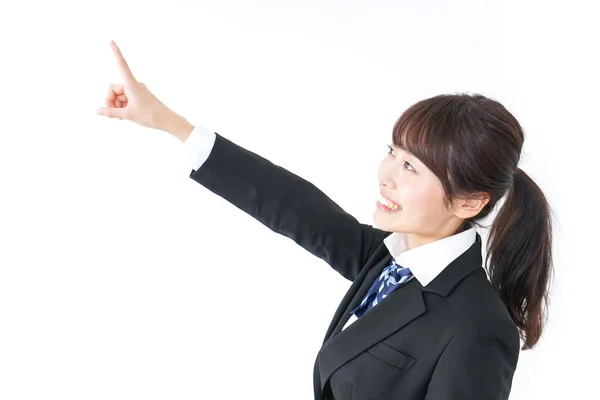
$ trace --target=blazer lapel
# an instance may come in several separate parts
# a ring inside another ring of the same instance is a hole
[[[392,257],[383,242],[375,251],[370,260],[379,260],[369,267],[368,263],[365,267],[358,275],[340,303],[330,323],[324,339],[323,344],[339,333],[344,325],[350,317],[349,312],[358,305],[368,290],[376,275],[378,275],[386,264],[390,261]]]
[[[323,393],[324,381],[320,379],[323,376],[320,370],[319,362],[323,350],[328,342],[340,332],[342,326],[346,323],[349,318],[349,311],[356,307],[362,299],[369,287],[368,282],[377,275],[377,270],[381,271],[385,262],[389,262],[391,256],[383,241],[371,257],[363,269],[357,276],[348,290],[337,309],[331,321],[324,338],[323,345],[316,358],[313,371],[313,378],[315,399],[319,400],[323,400]],[[332,373],[328,371],[327,378]],[[380,260],[378,263],[372,260]]]
[[[366,313],[344,330],[334,336],[324,344],[318,356],[321,390],[333,372],[348,361],[400,329],[407,324],[424,313],[426,309],[422,293],[422,286],[414,277],[392,293],[383,301]],[[367,276],[357,296],[358,301],[353,301],[351,305],[359,304],[371,283],[380,272],[373,268]],[[345,323],[350,318],[344,317]],[[352,308],[348,307],[348,313]],[[342,320],[338,326],[342,324]]]
[[[431,292],[446,297],[458,282],[481,267],[481,236],[476,232],[476,241],[469,249],[453,261],[430,283],[424,288],[415,277],[393,292],[383,301],[359,318],[343,331],[341,329],[350,317],[349,312],[360,303],[374,280],[381,272],[383,268],[391,260],[391,256],[384,245],[379,247],[374,255],[373,259],[380,259],[370,268],[365,270],[358,276],[340,305],[329,328],[323,345],[317,357],[318,375],[322,391],[330,376],[341,366],[353,358],[397,331],[427,311],[422,292]]]

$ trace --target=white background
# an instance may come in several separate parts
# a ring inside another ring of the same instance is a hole
[[[597,253],[598,95],[598,15],[591,2],[457,1],[235,1],[211,2],[10,2],[0,10],[0,325],[0,399],[280,399],[284,391],[289,399],[312,399],[313,363],[333,314],[350,284],[323,262],[190,179],[181,142],[166,133],[96,115],[109,84],[121,81],[108,42],[115,39],[137,77],[173,110],[314,183],[360,222],[371,223],[378,191],[376,170],[390,143],[393,123],[414,102],[441,93],[464,92],[484,94],[501,102],[521,121],[526,137],[521,167],[542,187],[557,217],[554,234],[555,280],[552,287],[549,321],[536,349],[521,352],[510,399],[591,398],[597,391],[597,282],[600,277]]]

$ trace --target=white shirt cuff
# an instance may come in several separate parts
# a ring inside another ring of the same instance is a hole
[[[198,170],[207,159],[211,152],[216,139],[216,133],[201,125],[195,125],[195,127],[188,137],[183,143],[187,162],[190,169]]]

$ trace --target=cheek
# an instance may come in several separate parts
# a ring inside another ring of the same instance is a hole
[[[427,208],[431,200],[427,192],[417,187],[412,186],[408,185],[403,192],[402,200],[401,204],[407,208],[411,208],[415,212],[420,213],[420,210]]]
[[[403,207],[411,211],[407,213],[416,216],[420,219],[425,219],[432,218],[437,219],[439,214],[443,211],[443,198],[439,191],[434,190],[430,187],[422,187],[406,185],[402,198],[401,197]]]

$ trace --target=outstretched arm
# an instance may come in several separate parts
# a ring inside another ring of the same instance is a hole
[[[216,137],[213,147],[207,159],[198,170],[192,170],[190,177],[259,221],[273,231],[289,238],[314,255],[324,260],[334,269],[347,279],[353,281],[372,253],[390,233],[359,222],[313,184],[287,170],[215,133]]]

